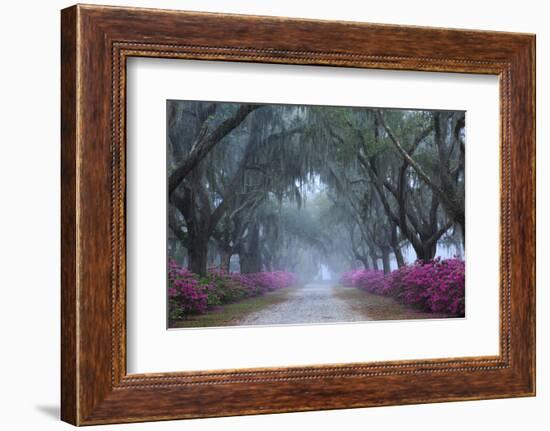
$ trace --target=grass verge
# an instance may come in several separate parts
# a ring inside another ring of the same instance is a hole
[[[297,287],[288,287],[256,297],[250,298],[234,303],[224,305],[208,311],[205,314],[191,317],[187,320],[171,322],[169,328],[188,328],[228,326],[237,325],[239,320],[252,313],[276,304],[286,301],[289,294],[297,290]]]
[[[345,301],[356,311],[364,315],[366,320],[398,320],[421,319],[447,318],[452,316],[441,313],[434,313],[418,310],[399,303],[393,298],[374,294],[352,287],[347,287],[339,286],[335,288],[336,296]]]

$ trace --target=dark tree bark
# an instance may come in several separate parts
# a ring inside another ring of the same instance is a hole
[[[248,273],[252,273],[261,272],[261,262],[260,255],[248,253],[247,252],[243,252],[239,254],[240,268],[240,272],[244,274]]]
[[[423,261],[426,262],[434,258],[436,253],[436,248],[437,242],[429,242],[422,244],[421,248],[417,250],[415,249],[416,254],[418,259]]]
[[[385,246],[381,248],[382,261],[384,274],[388,274],[391,272],[390,263],[390,247]]]
[[[365,269],[370,269],[370,267],[367,254],[364,249],[360,250],[359,246],[360,245],[356,244],[355,231],[356,224],[352,222],[352,224],[348,226],[348,231],[350,238],[350,244],[351,252],[355,260],[360,261]],[[363,230],[360,225],[360,219],[357,223],[362,238],[365,240]]]
[[[460,172],[464,172],[464,149],[460,139],[460,131],[465,125],[464,113],[459,114],[442,112],[435,112],[433,121],[434,123],[435,136],[434,140],[438,151],[439,161],[438,166],[439,182],[444,192],[448,199],[441,200],[443,206],[448,214],[460,227],[464,240],[465,226],[465,220],[464,191],[459,189],[457,178]],[[459,163],[454,172],[450,164],[450,159],[453,152],[458,152],[459,156]],[[450,122],[451,124],[451,134],[448,133],[448,128]]]
[[[370,255],[370,256],[372,263],[372,267],[374,270],[378,270],[379,269],[378,262],[378,257],[375,252],[371,252]]]
[[[243,246],[239,254],[240,268],[240,273],[251,273],[260,272],[262,268],[261,252],[260,247],[260,234],[259,225],[256,223],[252,223],[249,229],[248,237]]]
[[[392,222],[391,235],[391,246],[396,259],[397,264],[398,268],[404,267],[405,263],[400,244],[399,243],[398,236],[397,227],[394,222],[393,224]]]
[[[200,181],[200,172],[194,172],[190,179],[189,183],[182,186],[180,190],[174,192],[171,197],[171,201],[175,208],[180,211],[184,218],[186,223],[187,231],[185,245],[188,250],[188,266],[189,270],[201,276],[205,276],[207,272],[208,258],[208,244],[210,236],[209,226],[205,221],[208,217],[211,211],[208,201],[205,198],[205,192]],[[200,201],[205,206],[200,208],[196,203]]]
[[[191,236],[188,247],[189,266],[189,270],[201,276],[206,275],[207,271],[208,247],[208,239],[203,235]]]

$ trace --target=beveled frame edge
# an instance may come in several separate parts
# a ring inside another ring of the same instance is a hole
[[[535,37],[531,35],[274,18],[78,5],[62,11],[62,403],[62,419],[75,425],[244,414],[312,410],[533,395],[535,390],[535,295],[534,82]],[[139,56],[278,63],[495,74],[501,77],[501,351],[498,357],[462,358],[278,368],[125,375],[125,66],[128,56]],[[325,38],[323,34],[338,34],[339,38]],[[254,401],[248,397],[251,390],[256,394]]]

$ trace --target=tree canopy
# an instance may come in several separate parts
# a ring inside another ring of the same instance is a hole
[[[400,266],[415,259],[429,260],[439,253],[462,254],[464,249],[465,113],[460,111],[438,111],[285,105],[267,105],[189,101],[168,101],[167,112],[168,146],[168,188],[169,254],[196,274],[204,275],[210,265],[232,270],[238,259],[238,269],[244,273],[265,270],[282,270],[293,271],[309,278],[318,276],[322,268],[334,274],[358,267],[382,269],[389,273],[391,265]]]

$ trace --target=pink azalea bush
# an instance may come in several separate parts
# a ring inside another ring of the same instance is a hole
[[[380,294],[384,294],[385,282],[384,272],[376,270],[356,270],[345,273],[342,278],[343,285],[357,287],[368,291],[371,293]]]
[[[201,283],[197,276],[185,268],[181,267],[171,260],[168,269],[168,285],[169,317],[173,320],[187,315],[203,313],[207,309],[208,303],[208,293],[213,287],[208,283]]]
[[[281,271],[253,273],[249,274],[231,273],[221,269],[213,268],[209,269],[207,276],[202,278],[176,263],[174,260],[170,260],[168,270],[169,320],[179,320],[184,319],[191,315],[201,314],[213,307],[264,294],[271,291],[295,285],[298,281],[296,275],[292,273]]]
[[[350,286],[359,288],[375,294],[393,297],[401,303],[427,311],[445,313],[455,316],[464,316],[465,310],[465,268],[464,261],[457,259],[444,259],[437,258],[427,262],[419,261],[412,265],[404,266],[386,275],[382,271],[370,270],[356,270],[347,272],[343,274],[341,281],[344,286]]]

